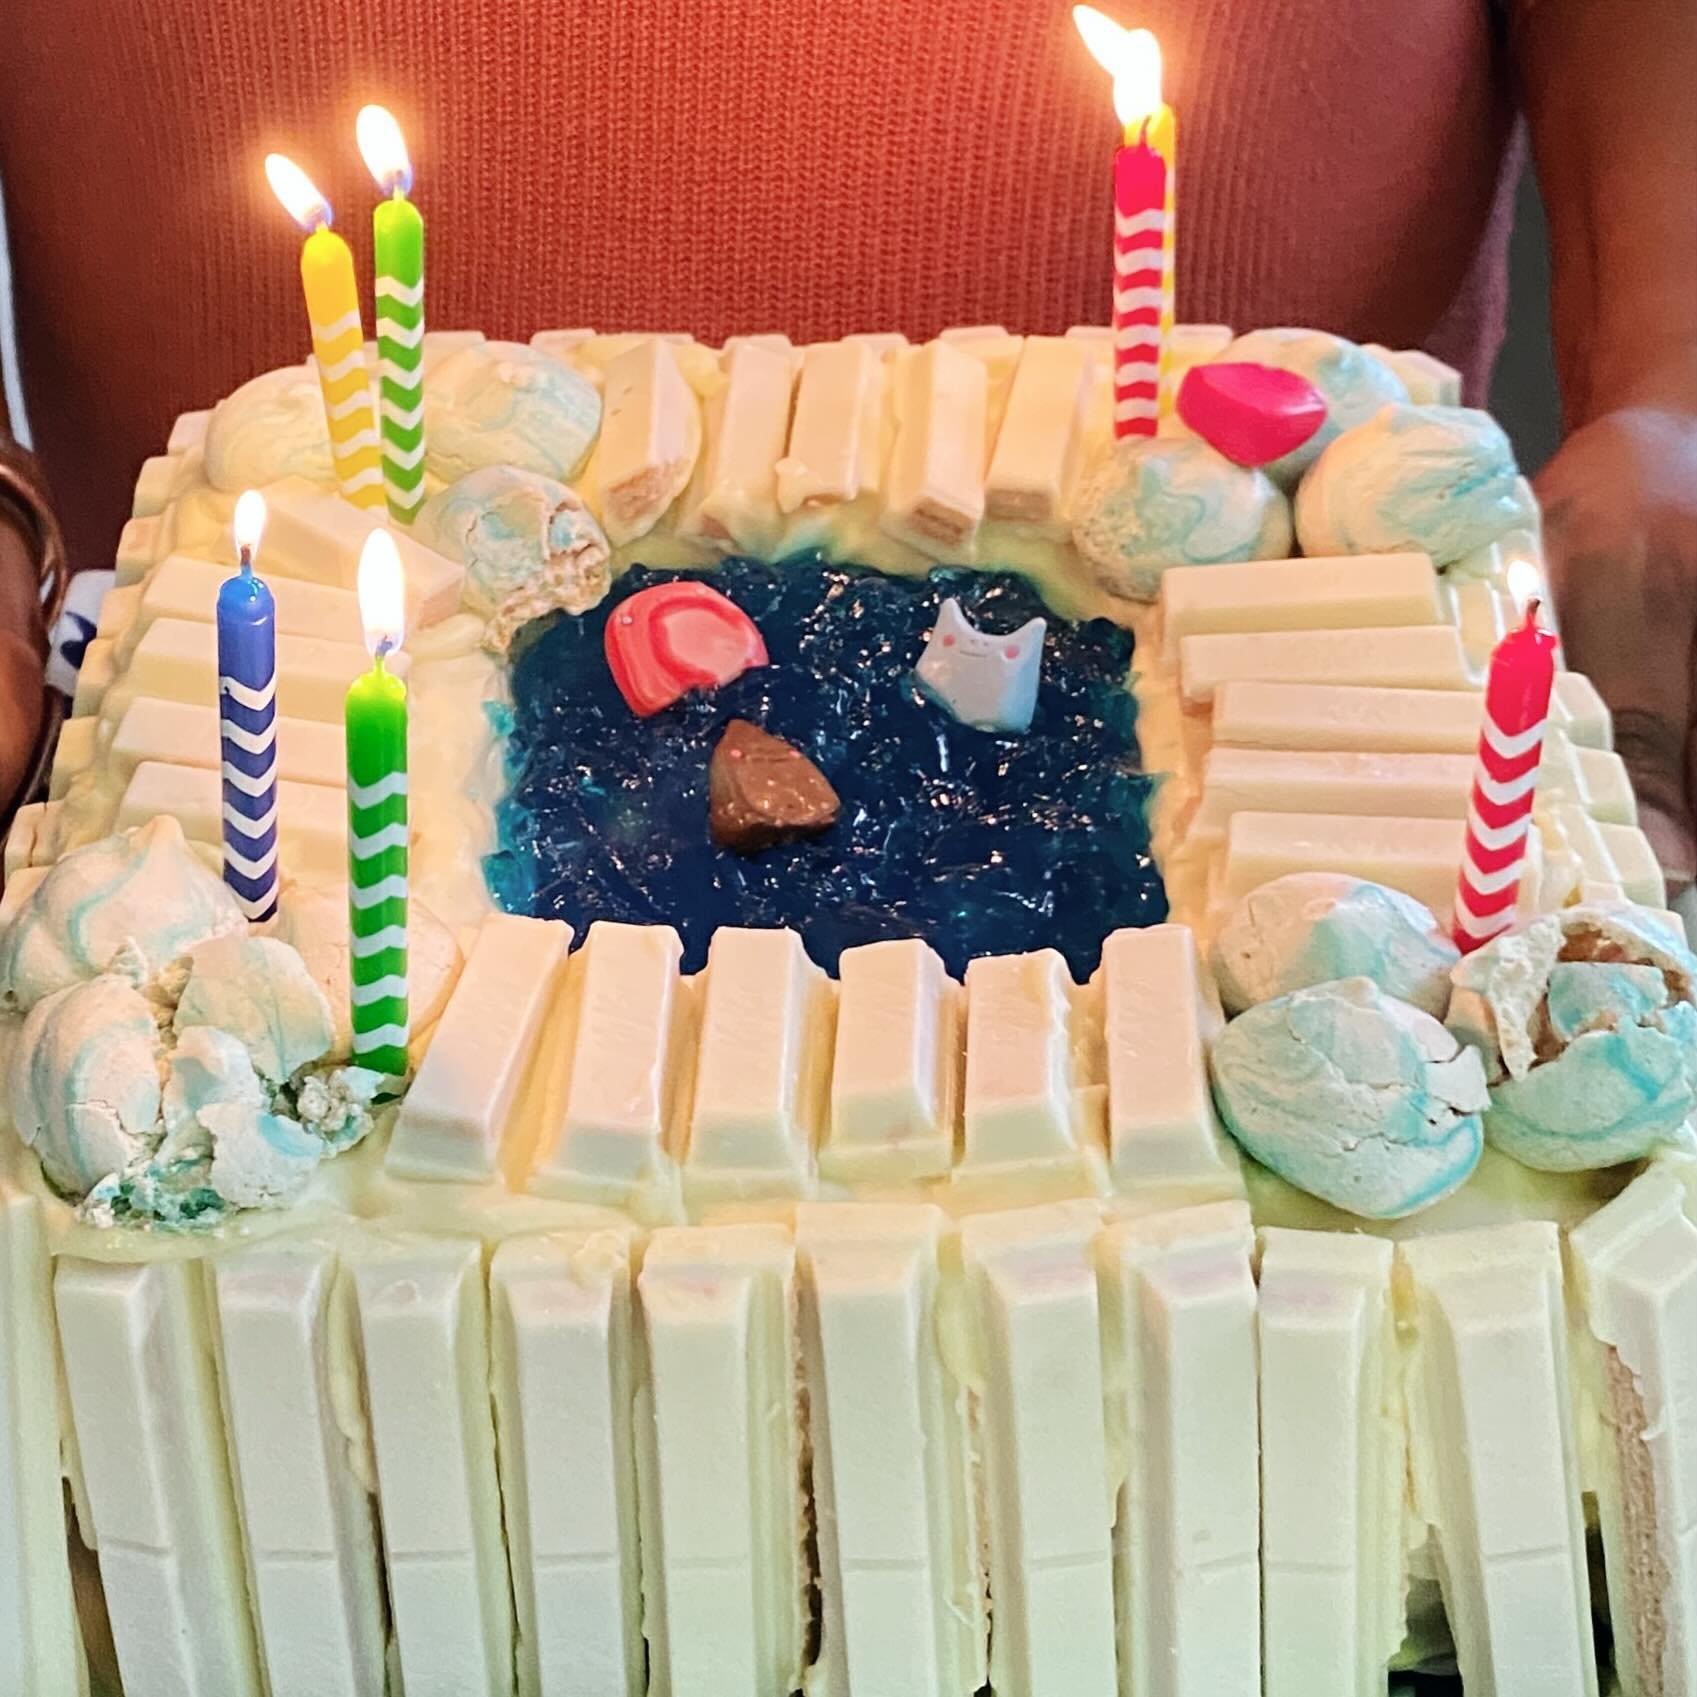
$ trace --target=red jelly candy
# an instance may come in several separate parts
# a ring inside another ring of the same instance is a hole
[[[748,669],[769,663],[762,637],[748,615],[717,590],[696,579],[680,579],[642,589],[614,608],[605,628],[605,653],[617,686],[629,706],[638,716],[651,716],[693,690],[727,684]]]
[[[1191,430],[1228,459],[1247,468],[1266,465],[1304,445],[1322,427],[1328,413],[1325,399],[1313,384],[1299,374],[1253,362],[1224,362],[1196,365],[1185,376],[1177,393],[1177,412]]]

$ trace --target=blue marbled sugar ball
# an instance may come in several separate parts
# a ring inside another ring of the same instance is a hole
[[[1130,633],[1109,622],[1056,619],[1025,580],[1007,574],[942,570],[910,579],[795,557],[772,566],[736,558],[703,576],[746,612],[762,633],[771,661],[717,690],[693,693],[649,719],[634,716],[615,686],[602,649],[607,620],[630,594],[678,575],[634,567],[593,610],[536,626],[513,666],[509,796],[499,812],[500,851],[484,864],[491,890],[507,910],[569,920],[579,937],[594,919],[674,924],[683,938],[685,970],[701,968],[713,930],[722,925],[794,927],[818,963],[832,969],[842,948],[885,938],[921,936],[958,975],[972,956],[1057,946],[1080,978],[1094,969],[1105,934],[1165,917],[1165,893],[1150,854],[1145,809],[1154,783],[1137,769]],[[803,750],[841,795],[840,821],[825,833],[748,858],[719,848],[708,833],[708,761],[727,721],[744,717]],[[1030,730],[1016,737],[964,727],[923,695],[911,675],[944,598],[952,595],[979,629],[1009,633],[1039,614],[1050,619],[1037,704]]]
[[[1296,526],[1305,554],[1345,555],[1408,551],[1425,552],[1441,568],[1509,532],[1536,523],[1509,441],[1497,422],[1481,410],[1438,406],[1388,405],[1332,442],[1304,478],[1296,495]]]
[[[1297,373],[1313,383],[1327,402],[1327,418],[1313,438],[1265,468],[1275,482],[1288,491],[1338,434],[1371,417],[1384,404],[1410,400],[1404,380],[1384,361],[1348,339],[1315,329],[1271,328],[1239,335],[1218,357],[1220,362],[1253,362]]]
[[[465,348],[442,362],[426,378],[428,470],[448,484],[484,466],[509,465],[561,481],[570,481],[583,466],[600,427],[602,402],[594,385],[562,361],[523,343],[487,342]]]
[[[1261,471],[1237,466],[1197,437],[1121,439],[1095,463],[1080,485],[1074,501],[1073,541],[1082,559],[1109,593],[1133,600],[1154,601],[1163,575],[1170,567],[1285,557],[1290,551],[1292,528],[1287,500]]]

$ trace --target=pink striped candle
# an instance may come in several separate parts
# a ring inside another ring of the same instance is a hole
[[[1538,773],[1555,672],[1556,636],[1537,625],[1538,600],[1528,602],[1524,624],[1499,642],[1492,655],[1454,915],[1453,937],[1463,954],[1481,946],[1513,923],[1532,819]]]
[[[1165,159],[1149,142],[1147,120],[1136,143],[1118,148],[1114,167],[1115,211],[1113,311],[1114,353],[1114,437],[1154,436],[1158,424],[1167,296],[1165,250],[1168,171]]]

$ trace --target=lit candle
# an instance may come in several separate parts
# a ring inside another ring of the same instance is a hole
[[[1538,600],[1528,602],[1524,624],[1499,642],[1492,655],[1454,915],[1453,938],[1464,954],[1481,946],[1512,923],[1516,909],[1555,674],[1556,636],[1538,627]]]
[[[408,902],[408,765],[406,689],[385,663],[403,640],[405,579],[394,539],[381,528],[367,538],[359,565],[358,592],[366,644],[373,657],[372,669],[350,685],[345,710],[349,811],[350,988],[354,1062],[395,1077],[406,1073],[409,1030],[407,924]]]
[[[410,200],[412,169],[403,136],[394,117],[381,105],[366,105],[357,116],[356,131],[359,149],[380,190],[388,196],[374,211],[375,323],[379,357],[380,418],[384,485],[391,515],[398,523],[411,523],[424,499],[425,437],[422,362],[424,328],[423,219]]]
[[[274,597],[264,582],[254,574],[253,563],[266,518],[264,497],[250,488],[237,501],[233,528],[239,568],[220,588],[216,608],[221,754],[223,865],[225,879],[251,922],[267,920],[276,910],[279,879],[276,770],[276,642]]]
[[[1113,281],[1113,315],[1115,390],[1114,425],[1116,438],[1155,434],[1160,414],[1174,404],[1168,354],[1174,321],[1176,123],[1172,110],[1161,99],[1162,63],[1158,42],[1147,29],[1126,30],[1091,6],[1074,6],[1073,19],[1089,51],[1112,76],[1115,112],[1123,128],[1123,143],[1116,151],[1114,165],[1115,219]]]
[[[309,235],[302,248],[301,275],[326,412],[334,466],[342,496],[359,506],[380,506],[384,499],[376,425],[365,358],[362,322],[351,251],[331,227],[332,208],[301,169],[281,154],[269,154],[264,162],[268,179],[281,204]]]

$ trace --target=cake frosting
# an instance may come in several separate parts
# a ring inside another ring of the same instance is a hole
[[[545,331],[535,349],[427,335],[431,507],[401,544],[413,592],[412,1070],[395,1093],[350,1065],[341,696],[363,658],[351,585],[368,527],[264,420],[299,374],[225,415],[233,474],[278,477],[269,561],[286,649],[279,917],[250,930],[219,883],[215,674],[196,570],[224,567],[230,502],[189,420],[145,476],[46,806],[26,809],[7,844],[0,969],[11,1135],[0,1136],[0,1387],[57,1384],[63,1397],[0,1396],[0,1597],[17,1597],[34,1668],[77,1664],[59,1476],[98,1559],[125,1684],[185,1696],[454,1692],[807,1690],[968,1697],[983,1685],[1097,1697],[1161,1676],[1289,1697],[1381,1688],[1387,1663],[1457,1664],[1469,1687],[1535,1664],[1557,1690],[1596,1688],[1583,1492],[1594,1490],[1623,1676],[1697,1682],[1676,1458],[1697,1442],[1679,1384],[1697,1256],[1691,960],[1655,914],[1663,895],[1596,692],[1561,673],[1516,930],[1459,965],[1446,935],[1489,648],[1542,583],[1539,543],[1486,501],[1476,547],[1450,566],[1448,517],[1401,552],[1289,559],[1285,496],[1165,421],[1153,446],[1111,446],[1105,334],[1027,337],[971,326],[919,347],[875,336],[815,347]],[[608,668],[604,627],[633,593],[674,582],[714,584],[768,656],[638,718]],[[713,848],[705,773],[732,719],[802,752],[840,802],[817,836],[745,854]],[[988,642],[1045,621],[1031,729],[959,725],[912,677],[949,596]],[[1183,327],[1184,354],[1299,369],[1326,398],[1328,429],[1377,441],[1397,362],[1446,395],[1441,369],[1314,335]],[[1182,465],[1182,498],[1139,500],[1124,465]],[[20,1697],[63,1697],[44,1670]]]

